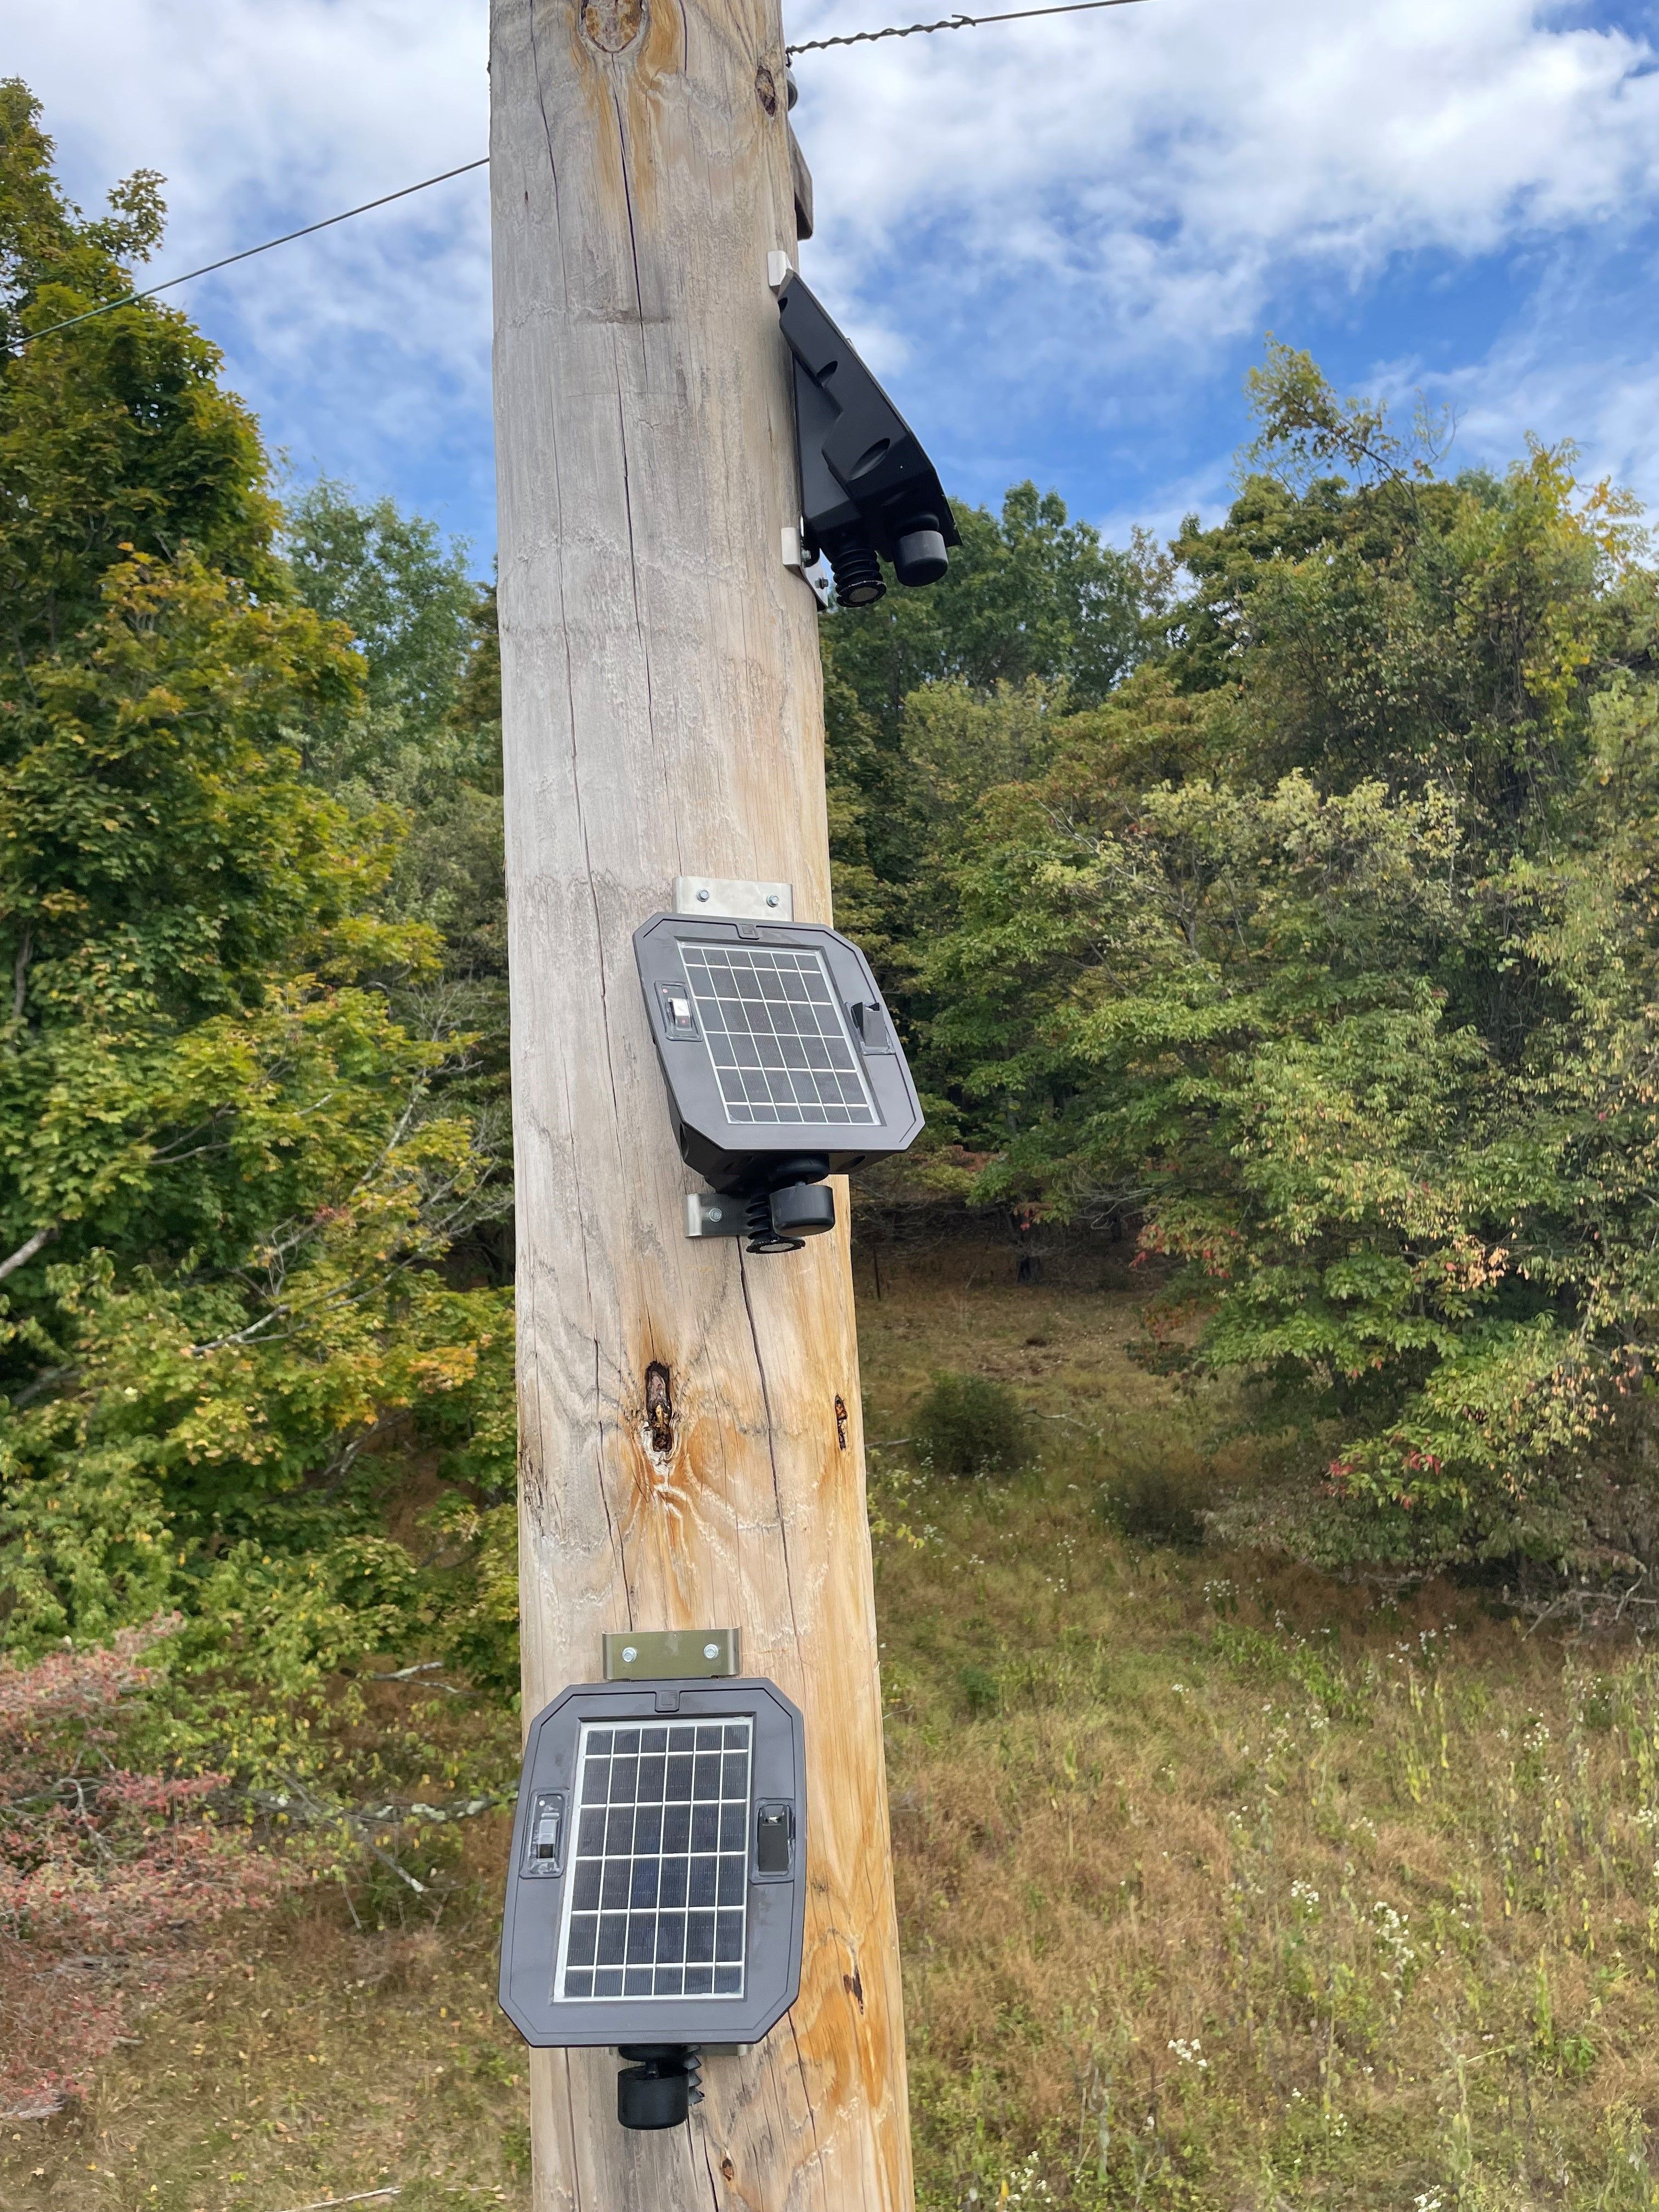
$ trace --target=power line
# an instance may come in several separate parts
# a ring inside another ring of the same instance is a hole
[[[252,257],[488,165],[488,155],[474,161],[209,264],[105,303],[59,323],[21,336],[21,345],[26,347],[37,340]]]
[[[45,328],[20,335],[19,351],[39,340],[225,268],[489,165],[489,156],[484,156],[175,276],[136,290]],[[1009,21],[1139,4],[1139,0],[1063,0],[1063,3],[975,17],[960,15],[933,22],[896,27],[799,43],[786,48],[787,59],[809,52]]]
[[[1065,3],[976,17],[959,15],[941,21],[827,38],[790,46],[785,50],[789,59],[801,53],[881,40],[1042,16],[1049,16],[1138,3],[1136,0],[1065,0]]]

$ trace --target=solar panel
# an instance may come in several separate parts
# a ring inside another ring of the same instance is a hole
[[[744,1973],[752,1722],[747,1716],[690,1723],[623,1727],[584,1723],[580,1742],[575,1838],[557,1957],[556,1996],[569,2000],[743,1995]]]
[[[714,1067],[726,1112],[733,1123],[874,1125],[878,1118],[823,960],[816,950],[680,940],[685,975]]]

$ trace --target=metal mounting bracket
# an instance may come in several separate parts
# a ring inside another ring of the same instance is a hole
[[[827,611],[832,599],[832,579],[827,566],[820,556],[808,564],[804,556],[799,527],[785,525],[781,530],[782,560],[785,568],[799,575],[811,590],[820,608]]]
[[[734,1627],[696,1630],[605,1632],[603,1638],[604,1679],[608,1681],[629,1680],[689,1680],[734,1676],[740,1672],[740,1632]]]
[[[787,882],[718,878],[706,876],[683,876],[674,878],[672,912],[681,916],[789,922],[793,920],[792,885]]]
[[[747,1232],[747,1209],[742,1200],[707,1192],[688,1194],[685,1199],[685,1233],[688,1238],[739,1237]]]

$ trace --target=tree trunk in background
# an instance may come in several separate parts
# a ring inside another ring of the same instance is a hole
[[[795,246],[781,21],[772,0],[495,0],[492,163],[501,635],[516,1162],[524,1680],[527,1717],[570,1681],[598,1679],[605,1629],[737,1625],[746,1671],[774,1678],[805,1711],[809,1778],[805,1957],[799,2002],[762,2046],[705,2065],[706,2100],[688,2128],[653,2136],[619,2129],[611,2051],[532,2056],[538,2212],[689,2212],[691,2206],[906,2212],[912,2191],[845,1191],[840,1231],[791,1255],[751,1259],[733,1242],[684,1239],[679,1164],[629,943],[681,872],[791,880],[799,919],[830,918],[820,678],[812,594],[781,562],[781,530],[798,512],[789,376],[765,256]],[[657,1450],[645,1414],[646,1370],[668,1370],[672,1437]]]

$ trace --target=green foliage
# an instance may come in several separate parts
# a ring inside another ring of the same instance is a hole
[[[255,426],[241,403],[216,383],[221,356],[179,311],[153,301],[134,302],[18,353],[15,338],[122,297],[132,288],[126,258],[147,258],[161,237],[163,213],[155,173],[143,170],[110,193],[110,215],[89,222],[64,198],[51,172],[52,143],[40,130],[39,104],[16,79],[0,81],[0,699],[15,696],[22,670],[39,653],[67,646],[98,613],[103,571],[126,550],[167,558],[187,539],[204,560],[266,594],[281,585],[270,544],[276,513]]]
[[[216,357],[178,313],[138,303],[0,360],[0,567],[11,641],[0,684],[0,926],[9,983],[0,1027],[0,1636],[21,1654],[99,1641],[166,1610],[184,1617],[164,1653],[170,1691],[152,1705],[150,1755],[242,1773],[318,1771],[354,1753],[335,1724],[364,1711],[350,1683],[376,1654],[473,1661],[503,1683],[514,1628],[501,1586],[500,1500],[511,1479],[510,1310],[477,1262],[503,1201],[491,1100],[443,899],[408,870],[408,826],[428,755],[493,809],[489,727],[458,724],[481,595],[428,527],[321,488],[301,505],[287,563],[276,556],[264,459],[246,416],[216,384]],[[12,325],[34,330],[131,288],[118,257],[153,245],[161,220],[153,179],[119,190],[110,220],[88,225],[58,194],[33,101],[15,84],[0,89],[0,293]],[[429,1530],[390,1518],[408,1449],[428,1446],[445,1472]]]
[[[1206,1530],[1202,1510],[1208,1501],[1209,1486],[1200,1471],[1178,1471],[1143,1462],[1115,1478],[1103,1498],[1108,1510],[1121,1533],[1131,1540],[1180,1549],[1196,1549],[1202,1545]]]
[[[915,1443],[921,1459],[936,1473],[961,1477],[1016,1470],[1029,1462],[1032,1450],[1028,1423],[1018,1401],[1008,1386],[988,1376],[945,1370],[936,1374],[915,1417]]]
[[[388,497],[361,507],[344,485],[320,477],[289,506],[283,520],[283,547],[301,598],[322,616],[345,623],[368,668],[364,703],[371,715],[396,715],[417,732],[437,729],[455,703],[477,588],[470,579],[465,545],[445,546],[434,523],[404,514]],[[417,757],[408,765],[414,776],[431,779],[435,764]]]
[[[505,972],[500,760],[500,664],[494,592],[471,580],[465,544],[445,545],[433,523],[402,514],[389,499],[360,505],[347,488],[323,478],[291,505],[284,519],[283,545],[296,588],[307,605],[347,628],[366,662],[367,684],[307,746],[307,774],[358,811],[392,804],[405,811],[405,830],[388,889],[395,910],[430,922],[445,941],[445,969],[452,978],[501,980]],[[486,1030],[506,1012],[498,991],[467,1007]]]
[[[822,623],[831,837],[839,919],[866,944],[907,1012],[915,945],[927,933],[933,909],[929,877],[930,827],[977,796],[953,769],[930,787],[915,744],[915,717],[940,685],[974,697],[1008,686],[1040,706],[1050,695],[1088,702],[1106,695],[1141,651],[1140,603],[1149,579],[1144,547],[1133,559],[1103,544],[1091,525],[1070,520],[1060,497],[1026,483],[1010,489],[999,519],[982,509],[952,507],[963,538],[945,580],[926,591],[893,591],[872,610],[837,610]]]
[[[895,888],[854,880],[854,903],[908,932],[888,961],[915,1032],[919,1073],[946,1130],[985,1159],[978,1194],[1066,1214],[1138,1218],[1142,1254],[1161,1266],[1152,1354],[1199,1334],[1201,1361],[1251,1383],[1257,1425],[1302,1438],[1301,1474],[1258,1526],[1316,1558],[1532,1559],[1597,1571],[1645,1565],[1659,1547],[1659,1499],[1646,1474],[1650,1352],[1659,1304],[1646,1221],[1659,1130],[1655,1111],[1656,583],[1626,499],[1574,482],[1571,453],[1534,448],[1505,476],[1441,477],[1431,423],[1397,436],[1379,409],[1338,401],[1306,357],[1275,348],[1255,381],[1263,432],[1227,521],[1176,540],[1188,596],[1147,594],[1147,659],[1095,706],[1033,680],[1022,690],[939,680],[909,697],[899,719],[915,846]]]
[[[13,1407],[4,1429],[0,1539],[10,1640],[27,1650],[64,1636],[90,1640],[170,1605],[188,1613],[174,1668],[232,1667],[286,1701],[318,1692],[349,1655],[400,1644],[431,1613],[408,1553],[379,1532],[371,1448],[434,1401],[470,1393],[506,1316],[495,1294],[452,1290],[436,1266],[477,1208],[489,1165],[471,1120],[443,1109],[442,1077],[467,1050],[465,1037],[416,1037],[393,1018],[375,975],[412,973],[435,957],[429,931],[376,916],[395,824],[346,811],[303,781],[284,730],[354,672],[339,638],[306,609],[258,609],[187,556],[170,569],[137,561],[111,574],[106,613],[84,660],[38,670],[35,708],[15,711],[4,819],[20,1006],[0,1049],[0,1146],[6,1234],[27,1257],[11,1272],[3,1352]]]
[[[404,1024],[417,1033],[466,1034],[467,1054],[441,1078],[447,1110],[471,1117],[495,1164],[448,1261],[452,1270],[499,1285],[510,1276],[509,1059],[501,761],[500,658],[495,591],[470,580],[463,546],[444,546],[432,524],[403,515],[387,501],[360,505],[343,486],[320,482],[289,510],[283,539],[293,574],[307,605],[347,625],[367,663],[368,684],[318,723],[306,750],[306,774],[362,822],[390,817],[401,825],[379,910],[432,933],[437,957],[426,970],[389,984],[392,1001]]]

